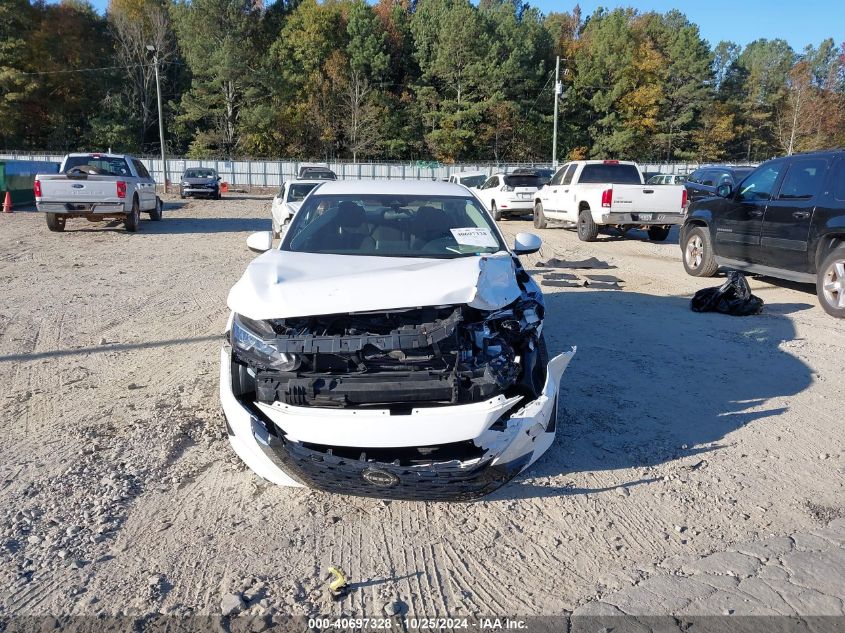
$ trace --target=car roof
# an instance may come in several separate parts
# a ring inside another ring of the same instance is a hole
[[[323,184],[315,191],[313,195],[416,195],[451,196],[468,197],[468,190],[462,185],[441,181],[407,180],[339,180],[335,181],[319,181]]]

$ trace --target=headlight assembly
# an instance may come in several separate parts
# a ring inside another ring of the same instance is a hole
[[[276,334],[268,323],[249,319],[241,315],[236,314],[232,324],[231,341],[233,348],[246,360],[260,367],[284,372],[296,370],[300,364],[300,360],[296,355],[278,352],[272,341]]]

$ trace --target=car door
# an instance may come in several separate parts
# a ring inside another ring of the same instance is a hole
[[[715,251],[718,256],[741,261],[756,263],[760,260],[761,237],[763,220],[766,208],[783,175],[784,169],[784,160],[780,159],[763,164],[743,181],[739,189],[721,202],[715,215],[716,240]]]
[[[822,156],[790,159],[776,196],[766,206],[763,223],[761,241],[761,263],[769,266],[801,272],[810,272],[810,259],[807,254],[809,235],[817,200],[821,193],[829,165],[828,159]]]
[[[133,167],[137,175],[140,210],[149,210],[154,208],[156,204],[156,194],[154,181],[140,160],[133,158],[132,161]]]
[[[564,174],[570,164],[563,164],[555,173],[550,180],[549,183],[540,189],[539,194],[545,212],[554,211],[552,192],[557,186],[559,186]]]
[[[685,184],[688,194],[688,199],[693,202],[713,195],[712,186],[704,184],[708,177],[707,170],[701,169],[695,171],[690,175]]]
[[[577,217],[575,206],[575,193],[572,184],[574,175],[578,167],[578,163],[571,163],[564,174],[560,185],[554,194],[556,207],[559,212],[567,216]]]

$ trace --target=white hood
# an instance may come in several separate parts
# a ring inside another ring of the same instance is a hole
[[[266,319],[341,313],[374,311],[439,305],[468,304],[479,309],[494,310],[508,305],[521,295],[511,255],[504,252],[493,255],[440,259],[330,255],[282,251],[274,249],[256,257],[229,293],[227,303],[231,310],[252,319]]]

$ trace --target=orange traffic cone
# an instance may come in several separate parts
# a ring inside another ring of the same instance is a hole
[[[10,192],[6,191],[5,197],[3,205],[3,213],[12,213],[12,204]]]

